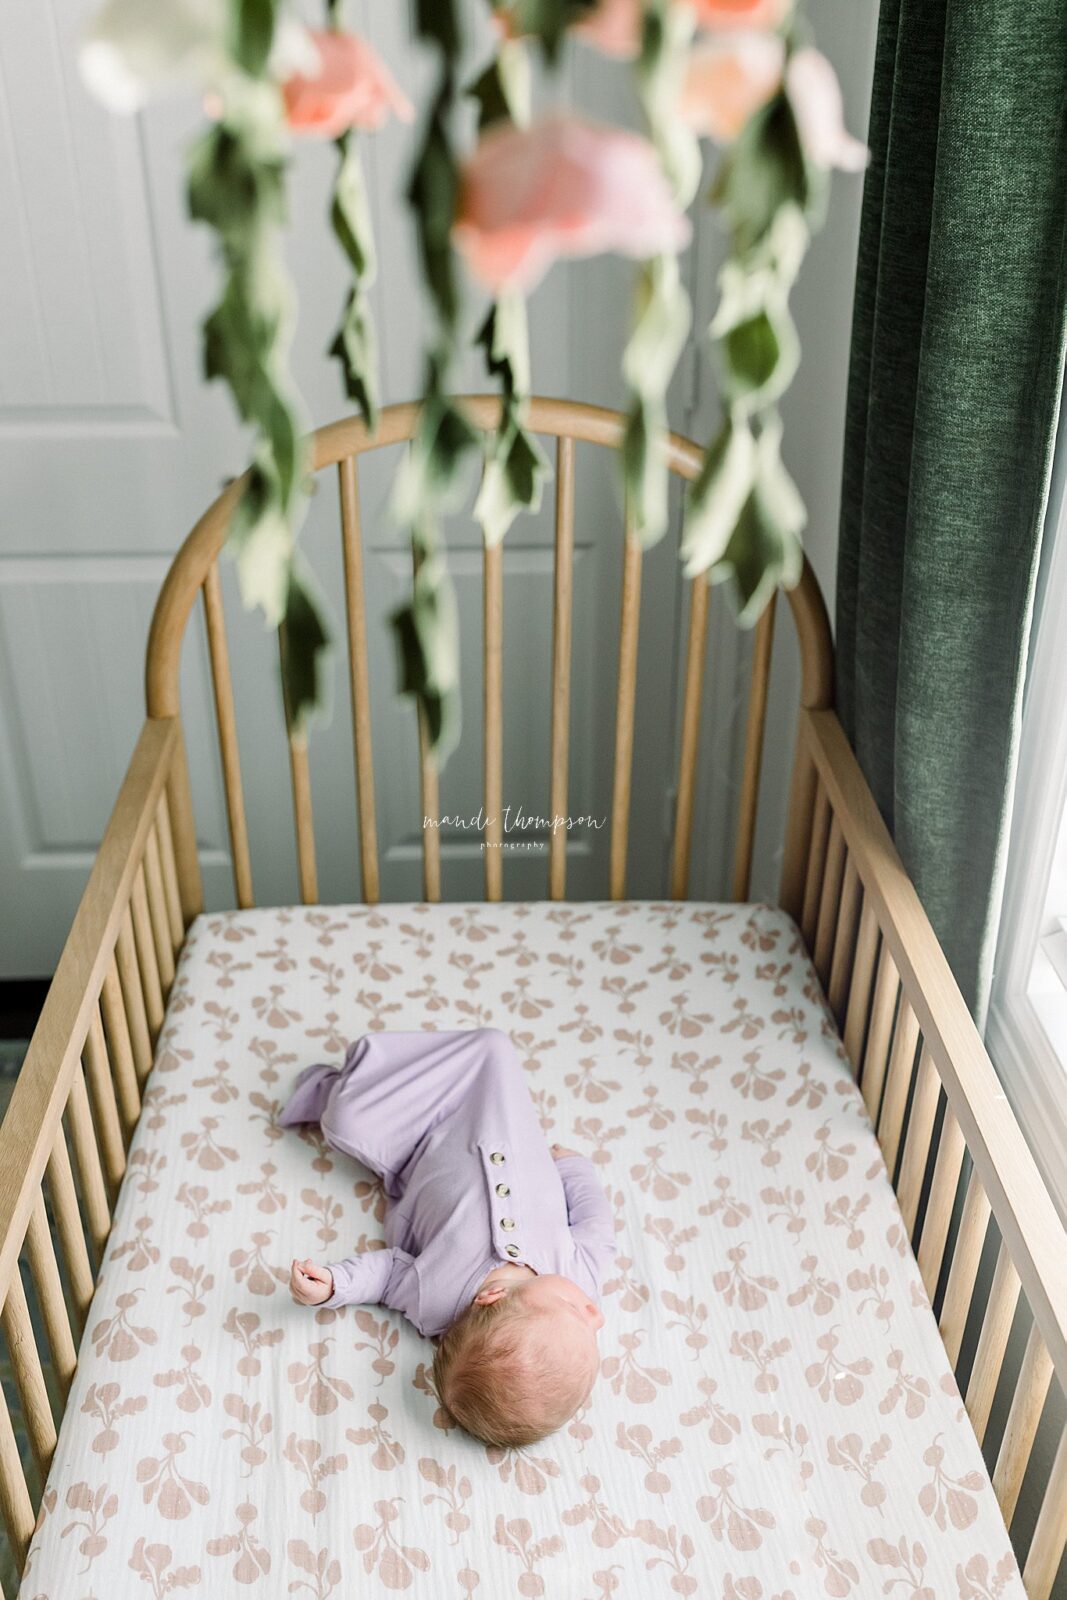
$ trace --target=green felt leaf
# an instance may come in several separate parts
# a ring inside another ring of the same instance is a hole
[[[792,588],[800,579],[804,553],[799,539],[806,521],[806,512],[797,489],[780,458],[781,426],[775,418],[765,428],[757,445],[755,479],[724,550],[708,574],[712,582],[731,581],[738,608],[738,624],[743,627],[755,625],[778,586]]]
[[[627,505],[635,533],[644,548],[658,541],[667,530],[669,474],[662,443],[666,425],[665,412],[661,402],[648,400],[638,396],[628,416],[621,451]]]
[[[430,747],[442,767],[459,740],[461,722],[459,694],[459,645],[458,620],[453,588],[440,553],[436,551],[421,564],[415,576],[411,599],[390,615],[398,657],[399,686],[402,693],[414,696],[424,712]]]
[[[741,255],[758,247],[771,230],[782,206],[792,205],[804,213],[812,197],[810,174],[803,152],[793,112],[784,93],[779,93],[748,122],[722,163],[711,198],[723,207],[731,229],[735,248]]]
[[[451,336],[458,321],[459,299],[451,232],[458,202],[458,174],[448,132],[448,117],[451,101],[450,84],[445,84],[438,95],[427,122],[422,143],[410,179],[407,196],[415,217],[424,280],[444,331]]]
[[[416,0],[415,9],[416,31],[419,37],[436,44],[447,58],[454,59],[461,53],[462,39],[458,8],[455,0]]]
[[[482,527],[486,544],[490,546],[499,543],[518,514],[524,510],[536,511],[540,505],[543,484],[550,471],[549,463],[538,443],[517,420],[512,420],[504,430],[495,434],[488,446],[482,481],[473,514]]]
[[[370,433],[375,433],[378,418],[377,359],[377,338],[367,299],[362,293],[353,290],[350,294],[340,328],[328,352],[340,362],[347,397],[359,407]]]
[[[712,569],[721,559],[743,508],[751,493],[757,470],[757,445],[747,422],[728,420],[706,451],[700,473],[690,489],[685,513],[681,553],[687,578]]]
[[[308,722],[313,714],[324,716],[327,711],[328,664],[331,642],[324,605],[307,570],[295,564],[290,569],[281,641],[281,676],[287,724],[294,733],[305,737]]]
[[[252,78],[262,76],[266,67],[274,37],[276,0],[227,0],[227,7],[231,53],[239,66]]]
[[[345,135],[337,144],[340,157],[331,209],[331,225],[351,268],[353,282],[338,332],[329,350],[340,362],[347,396],[359,406],[369,431],[373,432],[377,424],[378,406],[377,343],[367,290],[376,277],[376,254],[361,164],[354,136]]]
[[[254,159],[233,130],[224,124],[216,124],[196,141],[190,153],[187,183],[187,195],[190,217],[214,228],[225,242],[252,229],[279,224],[284,220],[284,162],[277,157]]]

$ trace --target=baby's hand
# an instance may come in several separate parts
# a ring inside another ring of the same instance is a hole
[[[294,1259],[291,1266],[290,1289],[293,1299],[299,1304],[314,1306],[321,1305],[333,1295],[333,1284],[332,1275],[328,1268],[319,1266],[308,1259],[301,1261]]]
[[[556,1160],[566,1157],[579,1155],[579,1152],[570,1149],[559,1144],[552,1144],[550,1148],[553,1159]]]

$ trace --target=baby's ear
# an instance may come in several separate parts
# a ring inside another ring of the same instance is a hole
[[[501,1284],[480,1290],[474,1298],[474,1304],[485,1305],[491,1304],[506,1294],[506,1287]]]

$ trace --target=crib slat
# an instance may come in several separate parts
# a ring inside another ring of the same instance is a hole
[[[356,789],[358,802],[361,876],[364,903],[376,904],[381,897],[377,838],[365,596],[357,460],[351,455],[338,463],[345,594]]]
[[[138,1084],[143,1083],[152,1065],[152,1045],[148,1025],[144,994],[137,959],[130,908],[126,906],[116,945],[116,955],[125,1011],[128,1022]]]
[[[991,1205],[976,1171],[971,1171],[958,1233],[954,1243],[950,1271],[940,1318],[939,1329],[951,1364],[954,1369],[958,1360],[991,1213]]]
[[[872,1125],[877,1125],[883,1086],[887,1069],[897,1002],[901,987],[898,973],[887,943],[883,941],[880,951],[860,1081],[864,1100]]]
[[[89,1259],[65,1136],[60,1125],[49,1159],[47,1171],[53,1211],[75,1311],[77,1337],[81,1336],[94,1289],[93,1273]]]
[[[918,1263],[929,1299],[933,1301],[940,1274],[966,1146],[964,1137],[951,1106],[946,1105],[928,1203],[918,1251]]]
[[[831,820],[825,867],[820,894],[813,958],[824,992],[828,987],[833,938],[841,903],[841,895],[846,853],[844,836],[835,814]]]
[[[35,1524],[35,1518],[5,1396],[0,1387],[0,1503],[11,1546],[20,1572],[25,1563]]]
[[[116,960],[113,954],[106,969],[101,997],[103,1017],[114,1074],[125,1139],[127,1146],[140,1113],[140,1093]]]
[[[550,799],[552,819],[566,817],[568,796],[570,687],[572,640],[575,462],[575,440],[561,435],[557,445],[552,664],[551,760]],[[567,829],[564,822],[554,822],[549,846],[549,899],[562,900],[565,894]]]
[[[861,1075],[863,1048],[874,981],[879,932],[876,916],[870,903],[865,902],[863,906],[848,993],[843,1042],[857,1081]]]
[[[112,1200],[116,1193],[125,1169],[125,1154],[113,1080],[110,1071],[99,1006],[93,1010],[83,1056],[104,1169]]]
[[[1031,1329],[993,1475],[993,1485],[1006,1525],[1010,1526],[1026,1471],[1053,1373],[1053,1363],[1038,1327],[1035,1323]]]
[[[1020,1291],[1020,1280],[1008,1251],[1002,1243],[1000,1250],[965,1399],[967,1411],[979,1444],[983,1441],[999,1379]]]
[[[758,808],[758,802],[777,603],[776,593],[771,599],[756,626],[749,694],[742,781],[733,883],[733,901],[746,902],[750,891],[751,868]]]
[[[47,1475],[56,1443],[56,1430],[39,1355],[37,1350],[24,1288],[17,1264],[4,1301],[2,1323],[33,1454],[43,1480]]]
[[[830,826],[830,810],[829,799],[824,787],[820,783],[816,791],[801,917],[801,929],[805,945],[811,953],[814,949],[820,891],[822,886]]]
[[[904,1113],[913,1072],[915,1052],[919,1037],[919,1026],[907,997],[902,994],[897,1019],[884,1097],[877,1125],[877,1133],[891,1181],[895,1170]]]
[[[164,998],[168,996],[175,975],[174,956],[168,925],[157,836],[153,825],[149,831],[145,846],[144,867],[149,913],[158,969]]]
[[[173,841],[166,795],[165,790],[156,811],[156,828],[159,845],[163,879],[164,896],[170,930],[172,950],[176,957],[184,938],[184,933]]]
[[[110,1230],[111,1217],[106,1184],[90,1109],[85,1079],[81,1068],[77,1067],[73,1075],[68,1107],[72,1143],[91,1237],[98,1264],[102,1258]]]
[[[238,908],[245,909],[254,905],[254,899],[231,677],[218,564],[213,562],[204,581],[203,595],[221,763],[223,775],[235,892]]]
[[[149,914],[143,864],[139,864],[134,880],[130,904],[136,949],[141,975],[147,1021],[151,1040],[154,1045],[162,1025],[164,1013],[162,987]]]
[[[622,590],[617,688],[610,858],[610,899],[623,899],[625,888],[631,793],[642,552],[628,515],[625,542]]]
[[[837,924],[833,944],[827,997],[830,1008],[839,1026],[843,1026],[851,970],[856,950],[857,928],[860,916],[861,884],[852,858],[849,854],[846,859]]]
[[[691,581],[681,740],[672,860],[671,897],[676,900],[687,899],[691,854],[692,831],[705,664],[709,596],[706,576],[701,573]]]
[[[53,1368],[65,1405],[76,1364],[76,1352],[60,1274],[51,1237],[43,1195],[39,1193],[30,1216],[27,1235],[27,1255],[49,1343]]]
[[[1024,1587],[1029,1600],[1049,1600],[1067,1541],[1067,1427],[1062,1434],[1045,1492],[1023,1574]]]
[[[923,1045],[905,1141],[897,1192],[900,1208],[910,1238],[914,1232],[923,1181],[927,1167],[934,1124],[941,1086],[940,1077],[928,1046]]]
[[[484,716],[484,801],[487,820],[484,831],[485,855],[485,898],[489,902],[501,901],[503,853],[500,847],[503,835],[502,813],[503,707],[503,548],[500,542],[485,547],[483,562]]]

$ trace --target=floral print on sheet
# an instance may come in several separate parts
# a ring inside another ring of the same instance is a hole
[[[24,1600],[145,1595],[339,1600],[343,1596],[700,1600],[1021,1600],[1023,1589],[980,1453],[967,1424],[872,1131],[792,922],[768,907],[633,902],[279,909],[201,917],[180,964],[22,1591]],[[592,1157],[617,1215],[619,1258],[603,1293],[602,1372],[590,1402],[561,1433],[525,1451],[487,1449],[446,1424],[427,1379],[431,1347],[394,1313],[375,1306],[313,1313],[292,1303],[285,1288],[289,1258],[376,1247],[385,1200],[378,1180],[315,1136],[279,1129],[275,1118],[301,1066],[341,1058],[349,1040],[377,1028],[453,1029],[487,1024],[510,1031],[547,1135]]]

